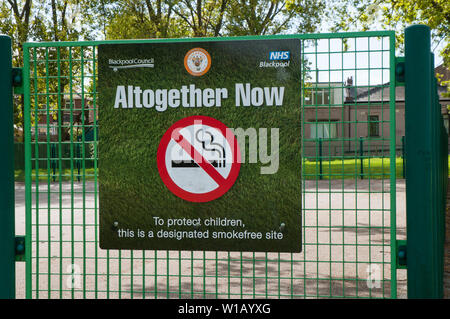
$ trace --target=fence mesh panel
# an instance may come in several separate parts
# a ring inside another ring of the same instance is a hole
[[[396,208],[396,173],[401,179],[402,161],[396,156],[402,138],[395,135],[395,84],[393,80],[394,36],[391,32],[368,32],[355,34],[301,35],[303,60],[302,107],[302,187],[303,251],[299,253],[277,253],[204,251],[149,251],[103,250],[98,247],[98,158],[97,45],[101,42],[57,43],[27,43],[24,47],[25,67],[25,140],[26,222],[27,240],[32,250],[27,254],[26,275],[26,296],[30,298],[329,298],[388,298],[397,296],[397,272],[395,264]]]

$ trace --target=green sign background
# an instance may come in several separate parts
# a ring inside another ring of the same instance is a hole
[[[100,246],[105,249],[151,249],[301,252],[301,116],[300,99],[301,65],[300,41],[295,39],[267,39],[263,40],[152,43],[136,44],[107,44],[99,46],[98,60],[99,66],[99,174]],[[246,152],[237,180],[228,192],[219,198],[205,203],[193,203],[175,196],[164,184],[159,176],[156,159],[157,149],[163,134],[176,122],[191,115],[203,115],[215,118],[230,128],[267,128],[270,143],[270,128],[279,128],[279,168],[275,174],[261,175],[260,168],[269,164],[248,163],[248,142],[240,147]],[[114,107],[117,86],[138,86],[142,89],[177,89],[194,83],[197,88],[228,88],[228,98],[222,101],[222,107],[188,107],[168,108],[164,112],[143,108],[122,109]],[[236,83],[250,83],[252,87],[285,87],[283,106],[235,106],[235,87]],[[211,56],[211,69],[203,76],[193,76],[187,72],[184,66],[185,55],[191,48],[204,48]],[[154,59],[154,68],[123,68],[115,71],[109,63],[110,59]],[[157,233],[165,230],[207,232],[210,238],[194,239],[158,238]],[[260,67],[261,62],[269,62],[270,51],[290,51],[289,67]],[[212,232],[262,232],[262,239],[212,239]],[[211,217],[241,220],[243,226],[229,226],[207,227],[203,222]],[[201,226],[167,226],[168,219],[200,219]],[[266,239],[266,234],[274,231],[282,234],[282,239]],[[155,225],[155,216],[163,219],[164,225]],[[152,231],[154,238],[147,236]]]

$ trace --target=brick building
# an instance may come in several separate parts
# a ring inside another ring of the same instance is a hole
[[[359,154],[361,144],[364,153],[377,154],[389,154],[391,116],[395,115],[396,127],[396,137],[397,153],[401,153],[402,143],[402,138],[405,134],[405,93],[404,86],[396,87],[395,96],[395,113],[391,112],[389,104],[390,98],[390,88],[388,83],[382,85],[361,87],[353,86],[353,78],[348,78],[346,83],[314,83],[304,88],[304,98],[303,119],[305,124],[303,130],[303,141],[304,156],[312,158],[319,156],[319,141],[320,141],[322,156],[335,157],[349,157]],[[444,96],[447,88],[439,84],[438,89],[444,121],[448,132],[448,111],[447,107],[450,103],[450,98]],[[444,68],[440,66],[435,69],[437,73],[444,74],[444,78],[449,78],[448,70],[443,73]]]
[[[49,138],[50,141],[59,141],[59,123],[61,120],[61,141],[68,141],[72,133],[79,136],[84,128],[85,133],[92,128],[94,121],[94,112],[92,100],[91,98],[84,97],[84,100],[80,94],[64,94],[64,99],[62,99],[60,112],[57,108],[53,110],[50,105],[48,115],[46,110],[39,113],[38,127],[37,127],[39,134],[39,141],[45,141]],[[31,129],[32,138],[34,138],[36,128],[34,125]],[[61,113],[61,119],[58,118]]]

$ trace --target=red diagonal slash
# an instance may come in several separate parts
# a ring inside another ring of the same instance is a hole
[[[202,156],[192,145],[189,141],[187,141],[179,131],[181,130],[176,128],[173,133],[172,137],[188,154],[215,182],[220,186],[224,184],[226,180],[211,164],[211,163]]]

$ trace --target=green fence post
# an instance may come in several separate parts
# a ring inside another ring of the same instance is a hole
[[[433,144],[433,129],[438,129],[432,125],[433,105],[431,58],[431,49],[430,28],[424,25],[414,25],[405,29],[405,128],[406,142],[405,149],[407,157],[406,162],[406,170],[409,174],[406,179],[407,236],[407,266],[408,298],[441,298],[442,296],[436,274],[438,262],[438,257],[436,253],[436,243],[435,207],[433,191],[433,158],[437,157]]]
[[[441,164],[443,155],[441,151],[441,137],[442,139],[441,129],[443,121],[439,102],[439,98],[437,89],[438,85],[434,70],[434,54],[431,54],[431,66],[430,70],[432,79],[432,112],[433,120],[432,125],[434,137],[433,159],[432,157],[434,173],[432,179],[434,188],[433,197],[434,195],[433,225],[434,229],[433,231],[435,243],[434,246],[435,259],[436,261],[433,276],[435,277],[436,287],[436,292],[440,294],[439,298],[443,297],[444,246],[445,238],[445,202],[446,190],[443,189],[443,183],[441,182],[442,174]]]
[[[0,299],[10,299],[15,298],[15,245],[14,196],[14,146],[12,84],[12,61],[11,38],[4,35],[0,35],[0,148],[2,151],[0,158]]]

